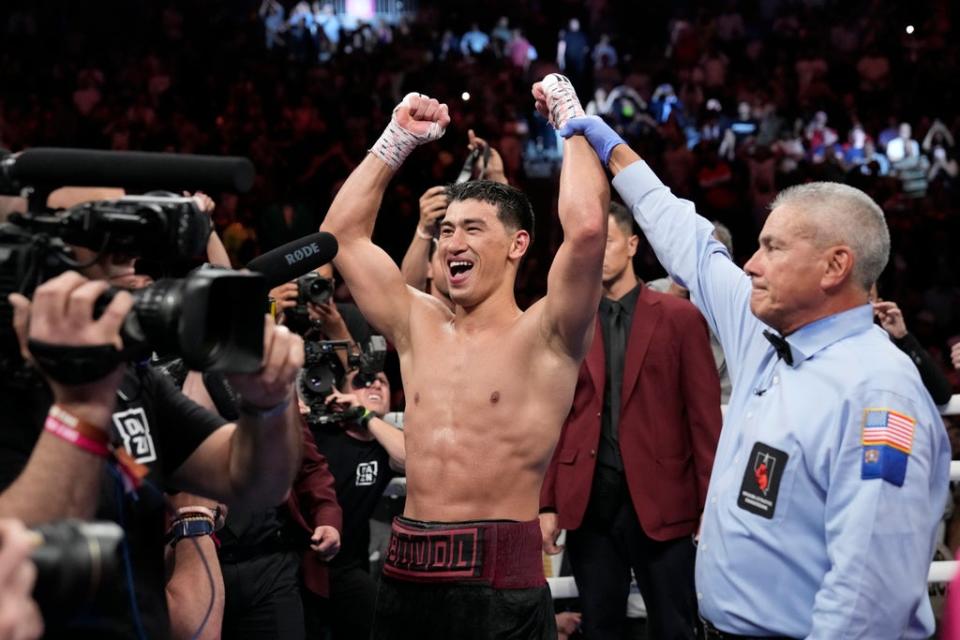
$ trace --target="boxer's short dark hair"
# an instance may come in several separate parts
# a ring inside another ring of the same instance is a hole
[[[533,209],[529,200],[522,191],[511,186],[492,181],[481,180],[449,185],[447,189],[448,203],[469,200],[476,200],[488,203],[497,207],[497,217],[510,231],[523,230],[529,234],[531,244],[533,244],[535,220]]]

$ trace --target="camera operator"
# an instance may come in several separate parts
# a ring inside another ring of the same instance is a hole
[[[214,640],[220,638],[223,619],[224,599],[224,582],[213,534],[223,526],[226,510],[225,506],[197,495],[180,492],[166,496],[172,511],[166,528],[168,544],[165,550],[166,574],[166,596],[170,622],[172,640]],[[231,263],[216,230],[212,227],[206,250],[208,264],[231,268]],[[212,217],[216,202],[203,192],[183,192],[183,196],[191,196],[196,200],[198,210]],[[202,373],[189,371],[184,382],[185,388],[203,384]],[[143,275],[143,280],[131,284],[131,289],[148,285],[151,278]]]
[[[17,293],[10,297],[21,345],[26,346],[28,319],[31,354],[40,353],[46,384],[31,390],[3,384],[0,395],[10,418],[0,443],[0,480],[5,487],[22,468],[23,472],[0,496],[0,515],[12,515],[36,523],[70,516],[114,520],[126,530],[132,589],[106,611],[94,611],[85,621],[86,629],[93,623],[101,636],[129,637],[135,633],[163,638],[169,634],[164,587],[163,536],[164,501],[157,487],[173,491],[188,490],[226,503],[273,504],[284,498],[299,460],[301,434],[291,387],[302,362],[301,338],[267,320],[264,336],[264,366],[258,373],[232,375],[230,381],[243,399],[240,419],[229,424],[188,400],[160,373],[140,366],[128,368],[118,360],[119,327],[133,304],[128,293],[119,292],[95,321],[92,305],[112,284],[121,285],[135,277],[132,259],[115,254],[98,255],[78,247],[75,253],[94,282],[70,271],[39,286],[31,303]],[[125,460],[124,464],[106,463],[107,458]],[[124,493],[127,484],[139,490]]]
[[[344,378],[343,393],[335,391],[326,399],[332,411],[362,410],[361,417],[351,421],[317,426],[313,430],[319,451],[327,458],[336,481],[337,499],[343,511],[343,543],[340,552],[330,565],[330,598],[320,609],[324,619],[329,620],[334,640],[370,637],[377,587],[369,572],[370,519],[386,487],[395,474],[404,470],[405,454],[403,431],[382,419],[390,409],[390,383],[382,371],[376,373],[374,378],[366,387],[357,381],[358,371],[352,371]]]
[[[178,511],[169,529],[167,599],[174,639],[231,637],[283,639],[302,639],[304,631],[299,575],[308,587],[325,596],[328,588],[326,561],[338,551],[341,517],[333,486],[333,479],[322,456],[318,454],[309,430],[301,423],[303,459],[286,502],[264,508],[236,505],[225,518],[219,504],[183,492],[169,497]],[[192,401],[229,421],[239,417],[238,399],[222,373],[187,371],[182,357],[155,363]],[[205,247],[208,262],[229,268],[229,261],[214,231]],[[210,214],[216,205],[206,194],[196,193],[199,210]],[[213,594],[202,591],[213,580]],[[196,634],[206,619],[202,637]],[[180,541],[191,536],[195,544]],[[217,545],[211,538],[217,530]]]
[[[370,338],[370,328],[357,307],[351,303],[335,302],[333,295],[335,284],[335,276],[332,264],[326,264],[316,269],[313,273],[279,286],[270,291],[270,297],[276,301],[277,312],[281,314],[278,321],[301,335],[307,340],[344,340],[351,343],[351,348],[358,344],[367,344]],[[323,300],[318,303],[307,298],[302,291],[301,281],[308,278],[316,278],[319,282],[311,288],[319,289],[324,292],[314,298]],[[341,350],[336,353],[345,372],[348,368],[347,354]],[[326,283],[319,287],[321,279]]]
[[[38,607],[31,596],[36,576],[36,569],[29,557],[34,545],[29,534],[19,521],[11,519],[1,519],[0,524],[0,640],[29,640],[40,637],[43,632],[43,624]]]

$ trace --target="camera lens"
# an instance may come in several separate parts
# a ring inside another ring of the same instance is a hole
[[[83,522],[76,520],[67,520],[34,528],[43,543],[33,552],[32,558],[37,568],[37,578],[33,594],[46,620],[62,618],[90,603],[114,597],[120,583],[120,544],[123,539],[123,531],[117,524],[110,522]]]
[[[332,284],[330,280],[320,277],[312,281],[308,288],[307,296],[309,301],[317,305],[325,304],[332,297]]]
[[[300,385],[304,396],[325,398],[332,393],[336,381],[336,377],[333,371],[329,366],[322,365],[309,367],[304,369],[301,374]]]

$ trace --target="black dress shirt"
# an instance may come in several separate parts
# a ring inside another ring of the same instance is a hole
[[[623,375],[626,350],[634,311],[642,286],[639,282],[632,290],[617,301],[604,297],[600,303],[599,311],[604,344],[606,366],[605,371],[606,376],[601,427],[601,437],[598,449],[598,461],[603,465],[619,472],[624,470],[620,454],[618,433]]]

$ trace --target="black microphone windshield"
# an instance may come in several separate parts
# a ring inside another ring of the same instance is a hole
[[[0,168],[0,183],[19,188],[36,185],[48,187],[73,186],[99,186],[120,187],[131,190],[167,189],[172,191],[197,190],[247,192],[253,184],[255,172],[252,162],[245,157],[231,156],[212,156],[143,152],[126,152],[57,148],[31,148],[17,155],[5,157]]]
[[[337,255],[338,245],[335,237],[328,232],[317,232],[276,248],[253,259],[247,264],[247,268],[264,276],[270,289],[287,282],[331,261]]]

